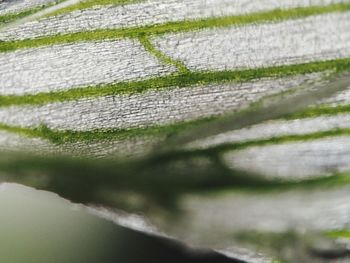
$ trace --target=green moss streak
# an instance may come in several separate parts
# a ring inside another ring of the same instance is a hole
[[[2,106],[26,104],[39,104],[57,101],[64,101],[83,97],[125,93],[142,92],[151,88],[154,89],[172,86],[187,86],[193,84],[201,84],[217,82],[236,81],[245,81],[253,79],[260,79],[264,77],[278,77],[313,72],[314,70],[318,71],[331,70],[338,72],[342,71],[350,67],[350,59],[333,61],[312,63],[301,65],[287,66],[272,68],[234,72],[200,73],[191,73],[160,78],[146,81],[116,84],[111,86],[87,89],[78,89],[79,93],[75,90],[70,90],[65,92],[20,96],[4,96],[0,97],[0,101]],[[79,141],[108,140],[123,140],[141,136],[173,136],[183,131],[211,121],[216,117],[169,125],[148,127],[149,128],[95,130],[82,132],[69,130],[63,131],[55,131],[43,126],[34,129],[28,128],[16,127],[5,125],[0,125],[0,129],[32,137],[39,137],[47,139],[54,143],[60,144]],[[349,129],[338,129],[329,131],[315,133],[303,135],[291,135],[223,145],[199,152],[203,153],[216,153],[228,150],[237,149],[242,149],[253,146],[259,146],[297,141],[318,139],[319,138],[344,135],[349,135]],[[350,106],[328,107],[323,106],[319,109],[313,108],[308,110],[309,112],[298,113],[292,116],[293,118],[305,117],[309,117],[322,114],[333,114],[347,111]]]
[[[25,17],[36,13],[44,9],[55,5],[61,2],[66,1],[64,0],[56,0],[58,1],[47,4],[42,5],[31,8],[18,13],[11,13],[3,15],[0,16],[0,28],[4,25],[8,23]],[[0,47],[2,42],[0,40]]]
[[[350,58],[346,59],[342,59],[327,61],[309,63],[281,66],[254,69],[231,71],[207,72],[192,72],[177,74],[140,81],[124,82],[113,84],[92,86],[81,88],[75,88],[63,91],[19,96],[11,95],[4,95],[0,96],[0,107],[7,107],[13,105],[40,105],[53,102],[76,100],[82,98],[103,96],[110,95],[128,94],[141,93],[150,90],[154,90],[172,87],[189,87],[197,85],[202,85],[215,83],[240,82],[245,82],[270,77],[276,78],[316,72],[322,72],[326,70],[332,70],[339,72],[346,70],[350,68]]]
[[[298,8],[286,10],[279,10],[281,9],[259,13],[254,13],[247,15],[220,17],[188,21],[170,22],[162,24],[147,26],[127,28],[99,30],[92,31],[50,36],[39,38],[14,41],[6,41],[0,42],[0,52],[4,52],[24,48],[29,48],[65,43],[70,43],[78,41],[95,41],[107,39],[130,38],[135,38],[146,35],[158,35],[168,33],[173,33],[198,30],[208,28],[223,27],[228,26],[277,21],[289,19],[293,19],[334,12],[341,12],[350,11],[350,4],[343,3],[345,4],[334,4],[326,6],[318,6]]]
[[[145,128],[123,129],[100,129],[88,131],[82,131],[64,130],[66,131],[53,130],[44,125],[42,125],[37,128],[26,128],[15,126],[11,126],[4,124],[0,124],[0,130],[2,130],[18,134],[29,137],[38,137],[49,140],[53,143],[57,144],[70,143],[80,141],[85,141],[89,142],[103,140],[125,140],[142,136],[170,136],[188,128],[194,127],[199,124],[210,121],[212,118],[208,118],[199,120],[163,126],[156,126]]]
[[[180,72],[184,74],[190,73],[189,72],[189,71],[186,67],[181,61],[172,59],[173,58],[169,57],[157,49],[150,41],[148,37],[144,36],[140,36],[138,39],[141,44],[143,45],[146,50],[147,51],[153,55],[161,62],[164,64],[175,66],[178,70]]]
[[[350,238],[350,230],[337,230],[333,231],[329,231],[326,235],[333,238]]]
[[[272,137],[265,139],[260,139],[242,142],[222,144],[211,148],[203,151],[209,153],[216,153],[220,152],[220,153],[228,151],[239,150],[245,149],[250,147],[259,146],[264,146],[280,144],[297,142],[304,141],[310,141],[324,138],[342,136],[346,136],[350,135],[350,128],[344,128],[342,129],[335,129],[324,131],[299,135],[288,135]],[[198,151],[202,152],[203,150],[196,150],[193,152],[198,152]]]
[[[311,107],[302,112],[298,112],[294,114],[287,116],[286,115],[286,119],[295,119],[310,118],[317,117],[323,115],[335,115],[345,113],[349,113],[350,111],[350,105],[340,105],[336,106],[320,105],[322,106],[315,107]]]
[[[29,137],[39,137],[50,141],[56,144],[70,143],[80,141],[86,141],[88,142],[102,140],[124,140],[141,136],[171,136],[189,128],[193,127],[204,122],[208,122],[212,119],[209,118],[200,120],[164,126],[157,126],[141,129],[112,129],[84,131],[77,131],[67,130],[63,131],[53,130],[43,125],[36,128],[26,128],[15,126],[0,124],[0,130],[8,131]],[[234,150],[241,150],[255,146],[263,146],[304,141],[308,141],[331,137],[350,135],[350,131],[349,127],[344,129],[336,129],[300,135],[288,135],[275,137],[264,139],[260,139],[242,142],[222,144],[208,149],[178,151],[174,155],[211,155]]]
[[[57,4],[58,3],[53,3],[51,4],[38,6],[18,13],[11,13],[3,15],[0,16],[0,28],[6,24],[33,14],[55,4]],[[0,40],[0,47],[2,42]]]
[[[13,21],[24,17],[35,13],[42,9],[44,7],[38,7],[31,9],[18,13],[14,13],[3,15],[0,16],[0,27],[7,23],[8,23]]]

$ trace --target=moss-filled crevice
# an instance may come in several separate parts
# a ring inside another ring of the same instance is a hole
[[[187,68],[181,61],[175,60],[172,58],[163,53],[154,46],[146,35],[143,35],[138,37],[139,42],[142,44],[146,51],[147,51],[154,56],[162,63],[168,65],[175,66],[180,73],[185,74],[189,73],[189,71]]]
[[[226,83],[238,83],[259,80],[263,78],[279,78],[303,74],[328,71],[341,72],[350,69],[350,58],[340,59],[299,64],[269,67],[255,69],[209,72],[190,72],[174,74],[161,77],[151,78],[146,80],[125,82],[121,82],[114,84],[91,86],[54,92],[20,95],[0,95],[0,107],[6,107],[14,105],[41,105],[54,102],[76,100],[82,98],[90,98],[111,95],[132,94],[145,92],[151,90],[158,90],[173,87],[193,87],[197,85],[217,84]]]
[[[299,112],[286,116],[286,119],[290,120],[295,119],[312,118],[320,116],[328,116],[340,114],[350,113],[350,104],[336,105],[332,106],[332,105],[323,104],[323,105],[309,107],[303,111]]]
[[[168,33],[173,33],[193,31],[209,28],[236,26],[269,22],[273,22],[277,21],[302,18],[310,16],[329,13],[350,11],[350,3],[342,3],[340,4],[333,4],[325,6],[320,6],[302,7],[284,10],[280,9],[265,12],[253,13],[245,15],[218,17],[185,21],[171,22],[147,26],[113,29],[103,29],[65,34],[61,34],[30,39],[10,41],[0,41],[0,52],[5,52],[25,48],[29,48],[81,41],[96,41],[108,39],[131,38],[138,38],[144,36],[160,35]]]
[[[34,14],[47,8],[58,4],[65,1],[66,0],[56,0],[55,2],[47,3],[49,4],[44,4],[37,6],[18,12],[14,13],[10,13],[2,15],[0,15],[0,29],[7,24],[23,18]],[[0,46],[2,42],[3,41],[0,41]]]
[[[0,28],[10,22],[12,22],[16,20],[33,14],[43,9],[46,6],[41,6],[43,7],[38,7],[27,10],[17,13],[13,13],[2,15],[0,15]]]
[[[333,129],[311,133],[309,133],[298,135],[293,134],[289,135],[276,136],[268,138],[259,139],[240,142],[234,143],[228,143],[219,145],[206,150],[204,151],[211,152],[220,152],[220,153],[228,151],[238,150],[242,150],[251,147],[259,147],[273,145],[290,143],[297,142],[304,142],[333,137],[344,136],[350,136],[350,128],[345,128],[341,129]]]
[[[202,123],[210,122],[211,119],[203,119],[201,120],[164,126],[157,126],[139,129],[99,129],[88,131],[58,130],[50,129],[45,125],[41,125],[38,127],[30,128],[0,124],[0,130],[2,130],[18,134],[29,137],[34,137],[46,139],[57,145],[82,141],[90,142],[112,140],[127,140],[133,138],[142,136],[165,137],[174,135]],[[298,135],[285,135],[239,142],[221,144],[207,149],[187,150],[179,150],[178,153],[185,154],[190,154],[209,155],[223,153],[227,151],[242,150],[251,147],[274,145],[288,143],[309,141],[326,138],[342,136],[350,136],[350,128],[345,128],[341,129],[334,129]]]

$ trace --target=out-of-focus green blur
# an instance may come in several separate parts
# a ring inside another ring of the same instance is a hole
[[[94,215],[85,206],[73,204],[57,195],[16,184],[0,184],[0,250],[1,262],[12,263],[92,263],[101,262],[105,263],[114,262],[209,262],[213,260],[217,262],[231,262],[231,260],[212,252],[188,252],[181,245],[174,242],[128,229]]]

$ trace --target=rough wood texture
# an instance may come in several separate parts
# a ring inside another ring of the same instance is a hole
[[[350,2],[346,0],[285,0],[281,1],[255,0],[154,0],[118,3],[111,0],[90,0],[89,7],[72,1],[72,9],[59,9],[38,19],[19,20],[0,28],[0,150],[7,152],[31,152],[43,157],[50,154],[61,154],[78,157],[93,157],[87,165],[88,182],[77,196],[54,184],[60,182],[55,173],[39,171],[47,184],[40,185],[31,180],[32,170],[22,169],[14,181],[53,191],[75,201],[128,209],[132,212],[143,212],[154,225],[167,234],[196,245],[209,246],[231,256],[255,263],[272,261],[267,257],[227,248],[238,240],[237,234],[246,231],[276,232],[283,236],[289,229],[325,232],[348,229],[350,222],[349,190],[350,158],[350,85],[343,83],[335,94],[325,96],[328,85],[350,70]],[[263,121],[234,130],[229,129],[204,139],[193,140],[185,145],[175,145],[173,155],[163,151],[162,145],[191,128],[224,120],[250,111],[257,115],[264,115]],[[296,97],[303,101],[302,91],[311,103],[301,110],[271,120],[263,107],[271,102]],[[34,1],[0,2],[0,15],[16,14],[33,7],[54,1]],[[166,202],[168,213],[174,212],[173,203],[185,212],[175,224],[150,208],[163,210]],[[150,185],[159,183],[164,196],[148,195],[147,188],[136,176],[150,176]],[[121,171],[108,180],[108,193],[116,188],[127,195],[118,200],[118,193],[100,195],[105,186],[101,180],[112,171]],[[4,178],[11,181],[11,157],[0,156],[0,170],[4,169]],[[107,159],[126,156],[132,167],[127,169],[119,163],[108,164]],[[96,180],[93,164],[103,168],[98,158],[106,158],[106,168]],[[129,189],[119,189],[118,178],[134,178]],[[300,258],[296,253],[291,262],[316,262],[304,253]],[[155,150],[165,155],[134,161]],[[81,165],[78,158],[71,161],[72,174]],[[326,91],[310,99],[308,94],[323,87]],[[285,259],[289,259],[282,248],[272,252]],[[112,212],[99,213],[118,222]],[[79,174],[68,182],[79,185]],[[27,166],[35,171],[36,158]],[[151,158],[159,158],[164,161],[158,163]],[[173,179],[174,175],[179,176],[180,183]],[[164,177],[168,180],[170,185],[164,184]]]

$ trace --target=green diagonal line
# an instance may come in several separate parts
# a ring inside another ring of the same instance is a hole
[[[142,136],[168,136],[180,132],[185,129],[192,127],[204,122],[208,122],[212,118],[203,119],[162,126],[153,126],[145,128],[117,129],[97,129],[89,131],[59,130],[53,130],[44,125],[34,128],[29,128],[17,126],[13,126],[0,123],[0,130],[18,134],[28,137],[36,137],[46,139],[56,144],[71,143],[79,141],[84,141],[89,142],[103,140],[125,140]]]
[[[254,69],[211,72],[192,72],[176,74],[139,81],[123,82],[113,84],[92,86],[80,88],[73,88],[68,90],[45,93],[31,94],[19,96],[13,95],[0,95],[0,107],[6,107],[14,105],[40,105],[54,102],[76,100],[81,98],[96,97],[109,95],[132,94],[145,92],[149,90],[158,90],[171,87],[195,87],[198,83],[202,85],[216,83],[238,83],[261,79],[270,77],[277,78],[317,72],[322,72],[328,70],[339,72],[346,70],[350,68],[350,58],[325,61],[291,65],[270,67]]]
[[[34,129],[9,126],[4,124],[0,126],[0,129],[9,131],[32,137],[40,137],[48,139],[53,142],[59,144],[67,142],[115,139],[121,140],[128,139],[139,136],[167,136],[176,134],[182,131],[196,127],[201,124],[207,123],[218,117],[213,117],[211,118],[207,118],[168,125],[158,126],[154,126],[146,128],[122,129],[98,129],[91,131],[84,131],[86,132],[69,130],[63,131],[55,131],[43,126]],[[255,145],[261,145],[270,144],[274,142],[282,143],[283,142],[303,139],[340,135],[344,132],[347,134],[347,129],[343,130],[329,131],[300,137],[300,135],[296,136],[292,135],[240,143],[240,144],[227,145],[219,146],[218,149],[225,148],[243,148]],[[289,119],[312,117],[322,115],[328,115],[348,112],[350,109],[350,105],[343,105],[336,107],[331,107],[321,106],[318,108],[310,108],[305,111],[288,116]],[[329,69],[339,72],[349,67],[349,62],[338,64],[339,60],[336,67],[332,63],[321,64]],[[306,64],[305,69],[311,70],[313,67]],[[293,74],[300,73],[293,71],[293,67],[289,68]],[[319,69],[320,64],[318,63],[313,69]],[[237,75],[242,77],[242,73]],[[254,103],[251,107],[256,107]],[[225,77],[222,81],[226,81]],[[275,71],[280,73],[280,70]]]
[[[178,133],[189,128],[194,127],[200,123],[209,122],[210,118],[200,120],[170,125],[147,127],[149,128],[119,129],[98,129],[89,131],[57,130],[53,130],[44,125],[42,125],[36,128],[28,128],[3,124],[0,124],[0,130],[2,130],[18,134],[29,137],[37,137],[46,139],[56,144],[71,143],[79,141],[85,141],[89,142],[99,140],[124,140],[139,136],[159,136],[163,135],[167,136]],[[208,149],[190,150],[185,152],[204,154],[214,154],[227,151],[236,150],[240,150],[255,146],[263,146],[287,143],[302,141],[308,141],[331,137],[350,135],[350,128],[343,128],[298,135],[287,135],[277,136],[261,139],[251,140],[240,142],[222,144]]]
[[[246,149],[252,147],[260,147],[274,145],[286,144],[296,142],[302,142],[311,141],[319,139],[329,138],[343,136],[350,136],[350,128],[345,128],[341,129],[333,129],[311,133],[302,134],[294,135],[285,135],[266,138],[260,139],[256,139],[238,142],[231,142],[218,145],[205,149],[181,149],[171,152],[167,152],[166,158],[181,157],[186,157],[215,156],[223,154],[229,151],[238,151]]]
[[[343,128],[341,129],[333,129],[325,131],[321,131],[317,132],[298,135],[287,135],[270,137],[265,139],[259,139],[240,142],[234,143],[228,143],[215,146],[209,149],[203,150],[195,150],[192,152],[199,152],[216,153],[236,150],[240,150],[256,146],[264,146],[281,144],[305,141],[309,141],[326,138],[333,137],[342,136],[346,136],[350,135],[350,128]]]
[[[45,17],[54,16],[74,11],[78,10],[87,9],[95,6],[104,5],[119,5],[135,3],[135,2],[139,2],[141,0],[86,0],[79,2],[79,3],[68,6],[52,12],[44,16]]]
[[[284,118],[288,120],[292,119],[296,119],[311,118],[320,116],[325,115],[334,115],[346,113],[350,113],[350,104],[345,104],[347,105],[342,105],[332,106],[326,105],[314,106],[307,109],[303,111],[295,113]]]
[[[185,65],[180,61],[179,60],[175,60],[172,58],[163,53],[154,46],[151,42],[147,36],[143,35],[144,36],[139,36],[138,40],[144,47],[148,52],[155,56],[158,60],[164,64],[175,66],[179,72],[185,74],[189,73],[189,71]]]
[[[29,9],[16,13],[11,13],[3,15],[0,15],[0,28],[8,23],[12,22],[19,19],[23,18],[27,16],[32,15],[46,8],[56,5],[61,2],[66,1],[64,0],[58,0],[58,1],[47,4],[44,4],[39,6],[33,7]],[[1,40],[0,42],[1,44]]]
[[[39,38],[13,41],[4,41],[0,42],[0,52],[4,52],[24,48],[30,48],[65,43],[70,43],[80,41],[95,41],[107,39],[130,38],[136,38],[145,35],[158,35],[168,33],[173,33],[198,30],[200,29],[231,26],[236,25],[243,25],[247,24],[278,21],[282,20],[293,19],[335,12],[341,12],[350,11],[350,3],[344,3],[340,4],[335,4],[324,6],[303,7],[285,10],[274,10],[266,12],[253,13],[248,15],[231,16],[202,19],[186,21],[172,22],[147,26],[113,29],[105,29],[65,34],[61,34]]]
[[[12,22],[14,21],[25,17],[36,13],[42,10],[55,5],[64,1],[66,0],[58,0],[56,1],[51,3],[45,4],[28,9],[17,13],[11,13],[3,15],[0,15],[0,28],[8,23]],[[1,45],[1,40],[0,42],[0,47]]]
[[[6,24],[15,20],[28,16],[37,12],[43,9],[44,7],[44,6],[42,7],[37,7],[18,13],[13,13],[2,15],[0,17],[0,28],[5,24]]]

